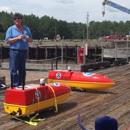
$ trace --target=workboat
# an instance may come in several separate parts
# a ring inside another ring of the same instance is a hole
[[[79,88],[93,90],[102,90],[112,87],[115,83],[115,82],[106,76],[96,73],[92,72],[85,72],[73,71],[69,69],[67,70],[50,70],[48,73],[48,83],[53,82],[60,82],[65,83],[71,87],[72,88]]]
[[[36,112],[43,109],[53,107],[57,108],[56,106],[61,103],[65,101],[69,96],[71,91],[70,87],[66,84],[55,82],[56,83],[42,84],[26,84],[23,86],[14,87],[8,88],[6,90],[5,97],[4,108],[5,112],[6,112],[11,115],[18,116],[28,115],[34,112]]]

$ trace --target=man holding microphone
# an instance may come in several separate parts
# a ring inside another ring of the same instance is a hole
[[[21,85],[21,82],[25,83],[26,71],[26,63],[27,53],[29,46],[28,42],[29,43],[31,43],[33,39],[32,40],[32,35],[30,30],[27,26],[23,25],[22,24],[22,15],[19,13],[15,13],[13,17],[14,21],[14,25],[10,26],[7,30],[5,40],[8,45],[9,43],[10,51],[10,58],[9,65],[11,81],[11,86],[13,87]]]

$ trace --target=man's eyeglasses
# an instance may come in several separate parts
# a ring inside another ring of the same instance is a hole
[[[14,18],[14,20],[18,19],[22,19],[20,18]]]

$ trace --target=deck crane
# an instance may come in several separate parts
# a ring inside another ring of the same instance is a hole
[[[105,6],[106,4],[120,10],[129,14],[130,14],[130,9],[127,8],[113,2],[108,0],[104,0],[102,4],[103,5],[103,9],[102,14],[104,17],[105,13]]]

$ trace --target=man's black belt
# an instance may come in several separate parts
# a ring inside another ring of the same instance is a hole
[[[24,50],[14,49],[10,49],[13,51],[24,52],[28,51],[26,50]]]

